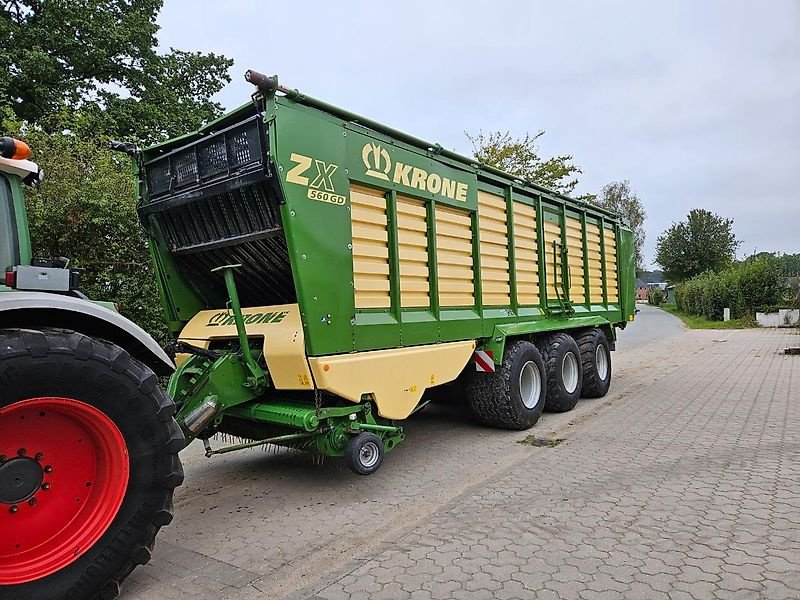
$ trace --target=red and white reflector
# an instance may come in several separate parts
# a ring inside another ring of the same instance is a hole
[[[495,365],[492,351],[482,350],[476,350],[473,355],[477,372],[495,372]]]

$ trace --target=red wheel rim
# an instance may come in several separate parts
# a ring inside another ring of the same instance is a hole
[[[57,397],[40,397],[17,402],[0,410],[0,533],[0,585],[22,584],[47,576],[67,566],[89,550],[107,530],[119,511],[126,492],[129,476],[129,459],[124,437],[111,419],[95,407],[77,400]]]

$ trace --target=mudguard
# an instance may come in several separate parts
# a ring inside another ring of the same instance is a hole
[[[15,292],[0,292],[0,328],[28,328],[51,327],[69,329],[91,336],[101,338],[116,344],[149,367],[158,375],[167,375],[172,373],[175,367],[172,361],[154,339],[140,327],[117,312],[83,299],[64,295],[36,292]]]

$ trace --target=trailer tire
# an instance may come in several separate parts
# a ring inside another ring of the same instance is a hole
[[[588,398],[599,398],[605,396],[609,390],[612,371],[610,349],[607,337],[601,329],[595,328],[586,331],[577,337],[576,341],[580,350],[583,373],[583,382],[581,396]]]
[[[158,530],[171,522],[173,490],[184,481],[178,452],[184,445],[184,436],[174,419],[175,405],[158,384],[157,375],[119,346],[72,331],[51,329],[0,329],[0,453],[7,457],[0,464],[0,495],[0,530],[0,598],[19,600],[111,600],[118,597],[121,583],[137,565],[148,563]]]
[[[474,416],[483,424],[507,429],[522,430],[532,427],[539,419],[545,404],[547,381],[544,363],[541,354],[534,344],[523,340],[518,340],[507,344],[502,363],[494,373],[481,373],[471,372],[467,380],[466,395]]]
[[[540,341],[539,347],[543,356],[547,375],[547,396],[544,409],[551,412],[566,412],[572,410],[577,403],[581,395],[582,381],[581,354],[576,341],[568,334],[559,332],[551,334]]]
[[[345,459],[348,466],[354,473],[361,475],[370,475],[377,471],[381,466],[384,454],[384,446],[382,441],[377,435],[367,432],[361,432],[350,439],[347,445],[345,455]]]

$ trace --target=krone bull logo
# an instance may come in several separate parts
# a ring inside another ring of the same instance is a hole
[[[362,149],[362,159],[366,169],[366,175],[389,181],[389,173],[391,166],[391,159],[387,150],[380,145],[371,142],[365,144]]]

